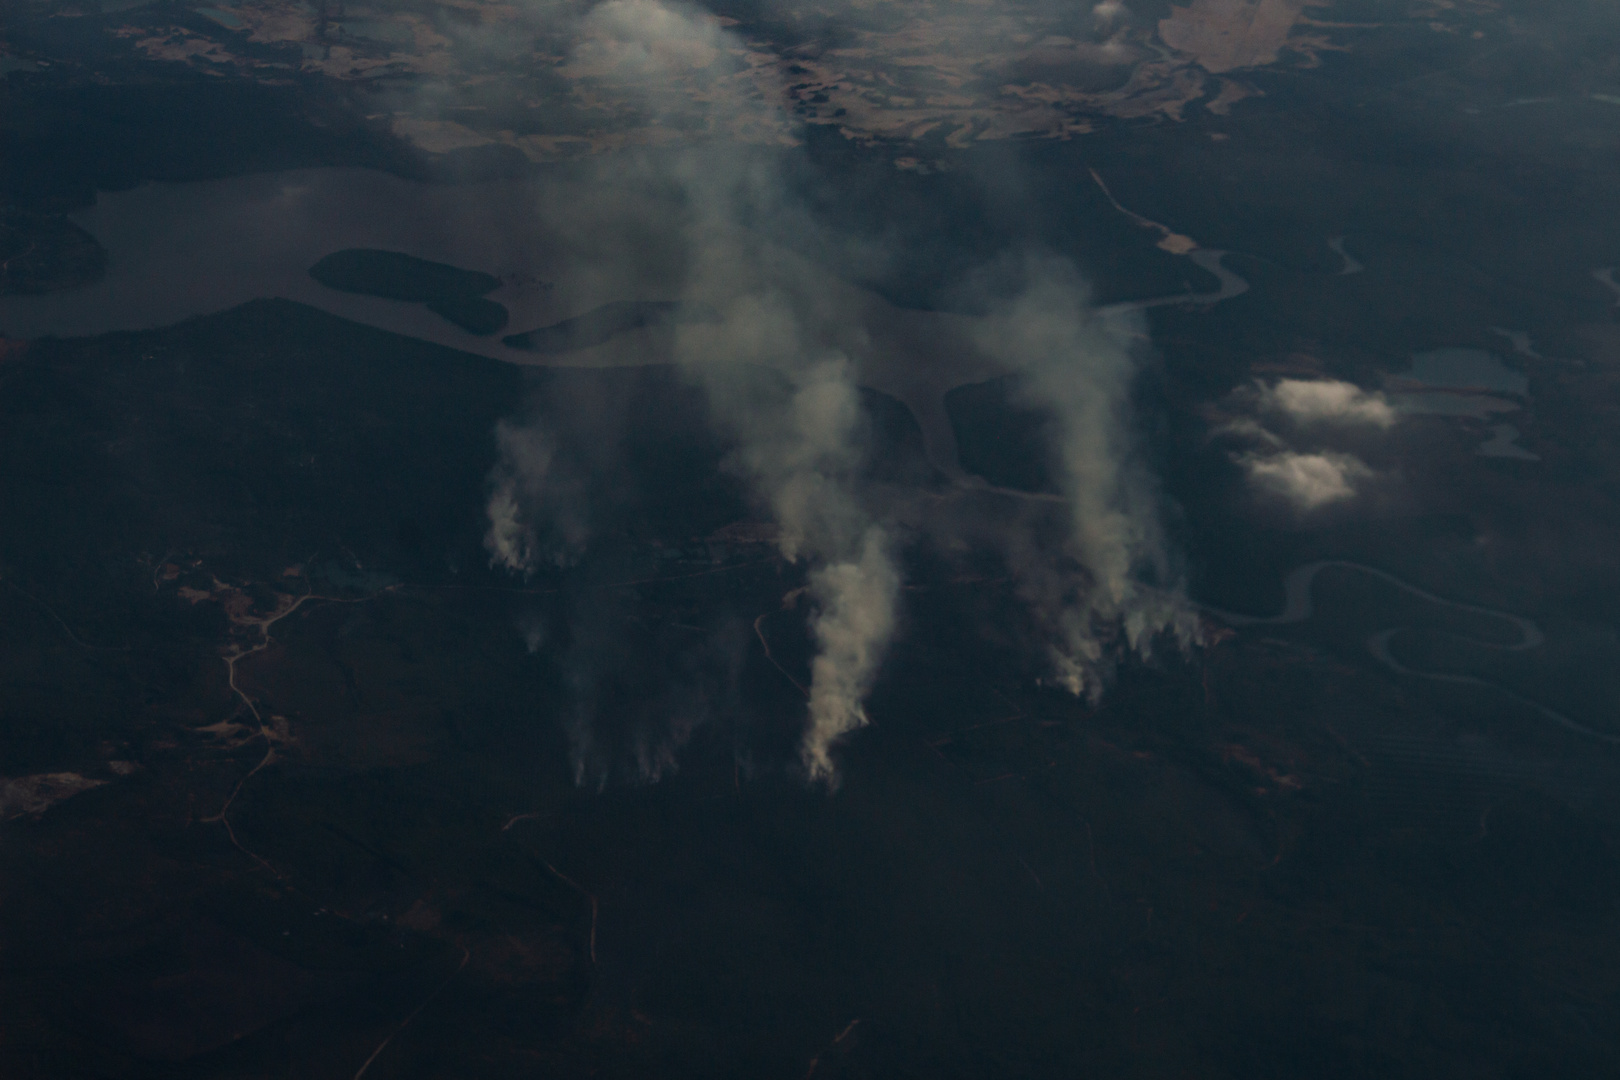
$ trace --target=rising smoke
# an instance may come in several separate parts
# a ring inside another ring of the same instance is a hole
[[[677,341],[676,360],[707,389],[716,417],[738,441],[730,466],[745,478],[780,526],[780,553],[810,566],[811,631],[819,651],[811,664],[809,724],[800,756],[811,779],[833,780],[830,747],[838,737],[866,722],[863,705],[894,626],[900,580],[886,526],[861,498],[859,479],[867,456],[860,440],[860,401],[854,362],[818,331],[836,302],[731,220],[730,207],[749,206],[756,176],[741,191],[701,193],[694,239],[704,244],[688,287],[722,314],[717,324],[687,327]],[[787,377],[786,391],[737,376],[739,363],[774,368]]]
[[[542,563],[565,566],[583,552],[589,533],[585,512],[586,496],[580,489],[579,472],[560,465],[557,445],[551,433],[542,427],[500,421],[495,429],[499,460],[491,474],[487,512],[489,524],[484,543],[493,565],[528,576]]]
[[[1137,369],[1131,345],[1143,335],[1126,314],[1103,317],[1092,308],[1086,287],[1071,262],[1048,254],[1026,254],[1011,271],[1021,287],[996,304],[978,329],[979,347],[1021,378],[1015,384],[1023,404],[1050,417],[1055,434],[1050,468],[1068,505],[1059,551],[1044,550],[1021,536],[1008,548],[1022,596],[1048,631],[1055,682],[1076,694],[1099,695],[1112,664],[1108,643],[1121,635],[1126,648],[1146,657],[1158,637],[1167,634],[1184,647],[1198,639],[1199,621],[1184,597],[1180,572],[1162,527],[1160,490],[1134,442],[1131,399]]]
[[[861,437],[859,373],[875,349],[845,288],[768,241],[760,223],[836,248],[843,242],[817,223],[770,158],[742,147],[740,132],[758,144],[790,133],[782,108],[785,89],[742,61],[747,51],[711,15],[656,0],[607,0],[577,23],[573,65],[637,87],[639,107],[656,118],[679,112],[680,126],[703,136],[683,151],[614,162],[619,173],[654,170],[656,184],[675,188],[678,211],[664,224],[681,236],[678,299],[702,306],[716,318],[675,329],[672,358],[705,391],[712,421],[736,447],[725,463],[778,525],[780,554],[806,567],[813,657],[800,762],[811,781],[837,782],[832,750],[840,738],[867,722],[864,704],[896,628],[902,576],[898,560],[903,538],[914,525],[902,506],[877,500],[861,481],[868,451]],[[1026,402],[1052,416],[1057,434],[1054,467],[1067,508],[1056,545],[1025,535],[1013,517],[997,537],[1050,654],[1054,681],[1077,694],[1097,695],[1118,652],[1146,653],[1162,634],[1187,644],[1198,632],[1160,523],[1160,495],[1131,438],[1131,329],[1098,320],[1074,266],[1056,257],[1029,254],[1016,269],[1022,286],[994,303],[969,342],[997,369],[1016,374]],[[551,550],[583,544],[587,527],[545,432],[503,426],[498,433],[502,454],[492,479],[487,543],[495,565],[526,574]],[[576,767],[593,753],[590,716],[582,714],[575,731]],[[697,109],[675,82],[690,86],[694,70],[702,73]],[[539,539],[544,531],[558,538],[550,549]]]

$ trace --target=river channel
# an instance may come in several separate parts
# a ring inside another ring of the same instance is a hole
[[[488,297],[510,310],[510,330],[530,331],[615,302],[723,298],[683,295],[682,260],[668,246],[631,250],[638,222],[579,219],[572,208],[607,205],[596,183],[562,176],[453,185],[421,183],[365,169],[318,168],[176,184],[155,184],[99,195],[96,205],[73,216],[109,252],[105,279],[84,288],[47,295],[0,297],[0,334],[25,338],[82,336],[162,327],[261,298],[287,298],[367,325],[520,365],[629,366],[671,362],[671,335],[654,330],[623,333],[600,345],[548,355],[509,348],[497,337],[476,337],[415,304],[334,291],[310,278],[308,268],[332,252],[350,248],[385,249],[500,276],[504,284]],[[1005,374],[1005,369],[973,347],[976,319],[965,315],[900,308],[787,250],[775,250],[770,257],[793,265],[790,276],[819,297],[824,324],[801,329],[852,357],[861,383],[904,401],[920,423],[927,455],[940,472],[965,486],[979,486],[961,470],[944,397],[950,389]],[[1216,291],[1181,293],[1112,305],[1098,314],[1112,318],[1163,305],[1217,302],[1246,292],[1247,282],[1223,263],[1224,252],[1194,246],[1181,254],[1218,278]]]

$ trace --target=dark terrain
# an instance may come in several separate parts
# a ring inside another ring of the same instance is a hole
[[[749,627],[802,682],[806,643],[780,604],[798,576],[764,545],[703,539],[748,512],[693,418],[702,408],[665,370],[529,373],[368,330],[284,303],[260,303],[161,332],[37,344],[2,369],[7,468],[4,547],[4,774],[73,770],[108,782],[5,830],[2,1055],[9,1075],[350,1075],[404,1017],[416,1016],[373,1067],[375,1075],[622,1074],[799,1076],[812,1058],[831,1075],[1033,1075],[1088,1068],[1114,1075],[1591,1075],[1613,1067],[1616,855],[1609,826],[1485,770],[1438,782],[1402,748],[1425,741],[1443,758],[1452,721],[1369,666],[1331,661],[1306,642],[1224,637],[1196,657],[1126,670],[1098,709],[1031,686],[1015,643],[976,635],[1010,599],[994,581],[940,579],[918,564],[905,637],[872,700],[875,726],[852,742],[837,796],[805,790],[786,768],[803,704]],[[587,562],[523,582],[487,572],[478,540],[493,421],[519,409],[565,417],[587,398],[636,418],[626,454],[596,463],[626,493]],[[590,692],[607,704],[603,769],[632,769],[640,727],[686,715],[692,739],[661,783],[575,788],[562,737],[580,694],[568,653],[599,625],[618,643]],[[227,680],[221,649],[259,641],[227,614],[263,611],[315,591],[236,672],[275,740],[275,759]],[[732,649],[729,671],[691,668],[693,634]],[[522,627],[568,627],[527,653]],[[670,691],[705,687],[703,708]]]
[[[1089,169],[1133,212],[1221,249],[1252,289],[1228,301],[1161,306],[1145,316],[1135,413],[1194,599],[1240,615],[1279,612],[1288,571],[1324,558],[1376,567],[1447,599],[1533,618],[1547,645],[1506,654],[1501,619],[1428,603],[1364,573],[1325,571],[1312,619],[1288,625],[1206,623],[1203,648],[1126,663],[1096,705],[1048,687],[1005,566],[907,542],[902,630],[868,704],[872,724],[839,747],[839,790],[807,789],[795,765],[809,655],[803,567],[784,562],[711,428],[703,394],[672,369],[516,368],[269,299],[145,333],[0,342],[0,1077],[477,1077],[1585,1077],[1620,1072],[1620,749],[1546,721],[1533,700],[1612,737],[1620,688],[1620,308],[1592,270],[1620,264],[1620,168],[1614,26],[1567,2],[1480,12],[1481,40],[1415,23],[1355,31],[1355,51],[1240,74],[1260,92],[1222,115],[1191,105],[1181,123],[1108,119],[1073,141],[1019,140],[953,148],[942,126],[897,146],[809,126],[787,172],[816,222],[891,252],[876,262],[796,236],[772,236],[908,308],[971,309],[962,282],[1031,245],[1075,259],[1103,304],[1214,288],[1214,279],[1110,204]],[[68,217],[106,190],[301,167],[363,166],[440,184],[535,169],[510,146],[424,154],[390,132],[389,107],[408,79],[338,82],[300,71],[297,47],[231,40],[247,56],[289,65],[273,80],[150,60],[114,27],[220,29],[189,7],[107,5],[103,15],[36,3],[1,28],[5,53],[33,59],[0,78],[0,296],[68,289],[97,280],[106,253]],[[1417,415],[1354,448],[1378,480],[1353,506],[1301,517],[1258,498],[1218,431],[1255,380],[1336,378],[1376,391],[1424,349],[1494,350],[1530,382],[1514,423],[1539,461],[1481,458],[1482,421]],[[490,568],[485,511],[501,420],[540,424],[591,491],[590,545],[524,577]],[[1008,489],[1052,489],[1050,430],[1008,379],[955,388],[946,399],[965,470]],[[334,286],[440,308],[469,331],[496,333],[495,275],[372,251]],[[868,482],[950,499],[907,407],[870,389],[861,395]],[[507,340],[549,355],[707,314],[629,298]],[[715,9],[805,55],[839,39],[837,27],[740,3]],[[1393,628],[1392,653],[1417,672],[1486,680],[1486,685],[1395,674],[1367,645]],[[1318,16],[1381,25],[1389,10],[1368,2]],[[1530,333],[1537,355],[1520,355],[1493,327]],[[530,109],[499,106],[477,123],[521,123]],[[1347,277],[1333,237],[1366,266]],[[951,167],[899,170],[902,154]]]

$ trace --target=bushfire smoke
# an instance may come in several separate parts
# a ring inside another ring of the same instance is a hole
[[[607,0],[574,24],[573,65],[636,87],[647,114],[675,107],[697,138],[682,152],[617,156],[614,182],[630,175],[673,196],[671,212],[649,227],[671,266],[670,296],[714,315],[674,329],[669,358],[705,393],[712,422],[734,447],[725,463],[779,527],[779,554],[806,567],[812,643],[808,713],[799,756],[807,778],[835,783],[834,748],[840,738],[867,722],[865,703],[896,629],[905,538],[920,525],[908,508],[877,496],[862,480],[868,454],[859,420],[862,366],[883,362],[848,286],[766,239],[792,233],[806,249],[856,251],[860,243],[821,226],[768,156],[738,144],[738,132],[792,135],[784,109],[785,89],[742,61],[748,51],[711,16],[657,0]],[[1017,374],[1026,400],[1053,416],[1057,438],[1053,456],[1067,513],[1058,550],[1024,535],[1015,520],[999,525],[999,542],[1051,653],[1055,681],[1077,694],[1099,692],[1115,651],[1113,641],[1144,655],[1161,634],[1189,643],[1198,624],[1181,597],[1175,561],[1160,524],[1160,493],[1132,442],[1131,391],[1135,370],[1125,330],[1098,319],[1075,267],[1057,257],[1030,255],[1017,267],[1022,287],[993,305],[962,347],[982,354],[984,369]],[[527,574],[545,557],[544,533],[564,547],[584,544],[587,518],[576,508],[580,481],[562,474],[545,432],[503,424],[500,461],[492,477],[487,545],[495,565]],[[694,116],[692,97],[674,93],[677,77],[689,86],[696,69],[705,87]],[[625,216],[646,219],[645,208],[624,207]],[[594,219],[615,212],[596,207],[582,213]],[[590,744],[587,719],[575,743]],[[621,272],[626,281],[640,280],[633,266]]]
[[[1097,696],[1110,667],[1107,640],[1122,633],[1126,647],[1145,656],[1164,633],[1184,646],[1197,639],[1199,620],[1184,599],[1179,570],[1161,524],[1162,499],[1152,473],[1138,453],[1132,423],[1131,393],[1136,371],[1130,344],[1139,337],[1125,315],[1101,316],[1092,308],[1085,285],[1071,262],[1048,254],[1026,254],[1012,272],[1021,287],[996,305],[979,328],[979,346],[1021,377],[1016,384],[1023,402],[1053,419],[1055,436],[1050,465],[1067,506],[1065,535],[1060,552],[1041,551],[1022,539],[1010,549],[1023,597],[1050,634],[1054,678],[1071,693]]]

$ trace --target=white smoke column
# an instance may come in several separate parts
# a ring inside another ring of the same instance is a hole
[[[887,530],[860,504],[855,487],[863,456],[859,442],[860,400],[850,361],[835,352],[815,357],[792,307],[807,300],[803,293],[761,291],[736,297],[717,325],[691,328],[682,334],[677,352],[688,371],[706,387],[718,418],[736,433],[739,443],[731,464],[769,506],[781,529],[780,548],[786,558],[810,563],[809,591],[815,607],[810,626],[818,651],[811,665],[807,727],[800,759],[813,782],[837,783],[830,749],[840,737],[868,722],[863,704],[893,633],[900,583]],[[758,283],[769,279],[747,252],[718,244],[710,250],[724,265],[755,270],[746,276]],[[747,378],[738,362],[774,367],[789,379],[787,391]]]
[[[830,750],[839,737],[867,722],[863,705],[893,632],[900,581],[887,532],[861,505],[856,486],[862,461],[860,399],[851,362],[825,339],[824,328],[841,323],[823,286],[747,228],[749,221],[789,219],[804,212],[758,155],[715,141],[692,152],[665,177],[680,183],[688,204],[686,299],[698,301],[721,315],[716,323],[681,327],[676,338],[676,361],[707,391],[716,419],[739,440],[732,464],[781,526],[781,553],[810,565],[811,629],[818,651],[811,665],[809,720],[800,753],[812,781],[837,782]],[[697,70],[705,84],[702,130],[711,134],[769,132],[782,126],[782,87],[761,84],[761,74],[738,61],[748,50],[709,14],[651,0],[608,0],[589,14],[578,61],[619,81],[639,81],[649,110],[658,114]],[[748,367],[775,369],[788,385],[769,385]]]
[[[900,582],[884,529],[868,521],[852,497],[852,470],[861,464],[854,444],[860,402],[847,360],[825,360],[804,373],[790,407],[792,445],[784,447],[782,484],[773,483],[772,468],[761,472],[773,492],[785,556],[796,559],[804,549],[825,561],[810,576],[810,589],[817,608],[810,627],[819,650],[811,665],[809,724],[802,746],[802,759],[811,779],[831,783],[837,779],[829,751],[837,739],[868,722],[863,704],[893,633]]]
[[[883,531],[874,527],[866,532],[858,559],[821,566],[811,575],[811,589],[819,608],[811,626],[819,651],[812,664],[808,728],[802,746],[802,759],[811,779],[834,783],[837,774],[829,752],[836,739],[868,722],[863,704],[893,631],[900,580]]]
[[[809,590],[815,605],[810,627],[818,649],[811,665],[808,726],[801,748],[801,759],[812,781],[837,782],[830,749],[840,737],[868,722],[863,704],[893,633],[900,582],[886,530],[869,516],[855,497],[855,474],[863,459],[858,446],[859,397],[848,360],[834,355],[790,374],[795,384],[785,405],[767,395],[738,395],[734,374],[711,363],[696,362],[692,370],[708,383],[712,398],[742,437],[736,464],[767,499],[782,530],[780,546],[786,558],[811,562]],[[692,335],[713,350],[718,334]],[[779,312],[777,327],[792,328],[792,316]],[[743,305],[757,314],[755,302]]]
[[[486,509],[489,524],[484,545],[491,555],[491,565],[527,575],[533,572],[537,559],[538,540],[526,507],[538,499],[553,458],[553,449],[544,432],[513,425],[504,420],[497,423],[496,434],[499,457],[490,477],[490,495]]]
[[[491,555],[491,564],[528,577],[545,555],[561,566],[583,547],[589,531],[582,513],[578,510],[578,483],[565,478],[558,467],[555,445],[548,432],[538,427],[518,425],[502,420],[495,427],[499,456],[490,476],[490,494],[485,510],[490,523],[483,543]],[[557,544],[547,553],[535,522],[544,522]]]
[[[1085,285],[1069,261],[1047,255],[1029,255],[1022,266],[1023,288],[983,321],[979,346],[1021,376],[1020,392],[1026,403],[1052,415],[1058,436],[1052,465],[1069,509],[1064,553],[1084,569],[1084,581],[1042,561],[1027,546],[1015,555],[1025,597],[1056,638],[1052,655],[1057,681],[1075,694],[1098,695],[1107,671],[1106,641],[1122,636],[1127,648],[1146,657],[1159,635],[1167,634],[1183,646],[1198,640],[1198,619],[1186,600],[1164,536],[1157,483],[1137,452],[1131,428],[1131,391],[1136,372],[1129,345],[1133,335],[1123,316],[1104,317],[1093,311]]]

